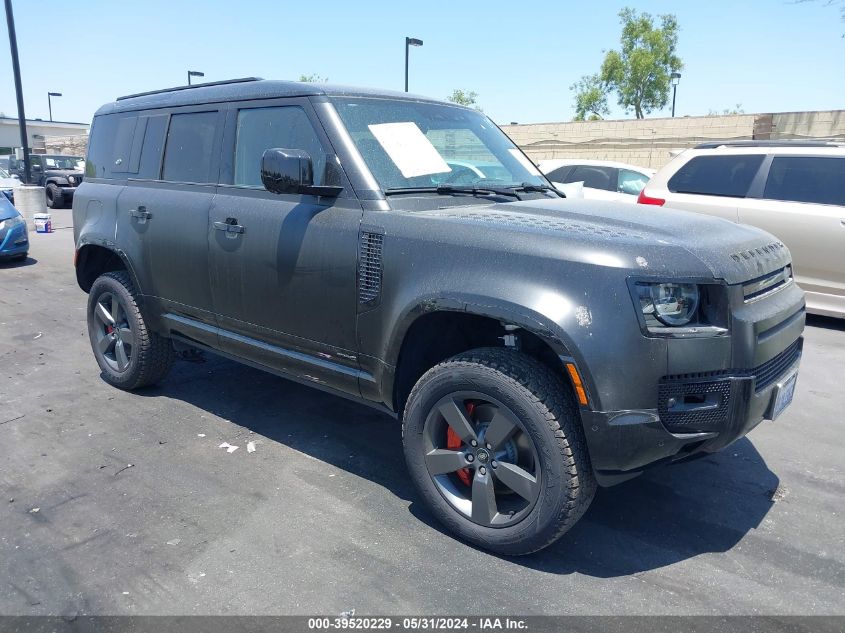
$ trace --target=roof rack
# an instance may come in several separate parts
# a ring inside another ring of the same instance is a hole
[[[115,101],[120,101],[133,98],[152,95],[192,89],[197,88],[249,82],[260,81],[263,79],[259,77],[245,77],[220,81],[195,84],[162,89],[127,95],[118,97]]]
[[[701,143],[695,146],[694,149],[712,149],[720,147],[840,147],[845,146],[845,142],[828,140],[796,140],[786,139],[784,140],[742,140],[712,141]]]

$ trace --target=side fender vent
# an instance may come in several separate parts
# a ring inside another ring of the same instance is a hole
[[[358,263],[358,295],[359,303],[367,305],[375,304],[380,298],[382,278],[382,255],[384,235],[376,232],[362,231],[360,235]]]

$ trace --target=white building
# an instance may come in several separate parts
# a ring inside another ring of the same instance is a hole
[[[46,121],[39,119],[26,121],[28,144],[31,150],[36,153],[43,153],[45,149],[45,137],[87,137],[90,125],[86,123],[63,122],[57,121]],[[14,153],[15,149],[21,147],[20,130],[18,117],[0,117],[0,155]]]

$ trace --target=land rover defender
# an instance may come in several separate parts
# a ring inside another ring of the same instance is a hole
[[[716,452],[783,411],[795,390],[805,316],[803,292],[794,284],[789,251],[771,234],[721,219],[641,205],[565,199],[489,118],[472,109],[417,96],[315,84],[247,79],[127,96],[99,108],[93,122],[84,180],[73,200],[78,285],[88,294],[88,328],[93,352],[105,380],[120,389],[138,389],[164,379],[174,359],[174,347],[207,350],[388,411],[400,420],[410,476],[440,522],[470,542],[503,554],[526,554],[551,544],[584,514],[597,488],[634,477],[648,467]]]

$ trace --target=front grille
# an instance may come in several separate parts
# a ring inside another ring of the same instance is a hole
[[[749,302],[769,295],[792,283],[793,279],[792,270],[792,266],[787,266],[763,276],[743,283],[743,294],[745,302]]]
[[[803,343],[803,339],[798,339],[785,350],[765,363],[752,370],[755,381],[755,391],[758,392],[764,389],[773,383],[800,357]]]
[[[359,303],[364,304],[374,303],[380,295],[382,272],[382,253],[384,234],[369,232],[362,232],[360,238],[358,269],[358,285]]]

